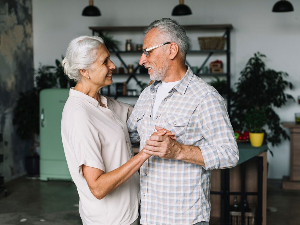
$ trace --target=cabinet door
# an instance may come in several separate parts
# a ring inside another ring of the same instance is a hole
[[[295,181],[300,181],[300,140],[300,129],[298,128],[294,128],[296,129],[291,130],[291,155],[290,176],[290,180]]]
[[[68,97],[69,89],[46,89],[41,91],[40,96],[40,180],[55,179],[71,179],[67,165],[61,138],[61,119],[63,108]]]

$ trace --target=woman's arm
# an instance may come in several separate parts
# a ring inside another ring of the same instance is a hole
[[[127,162],[118,168],[110,172],[106,173],[99,169],[83,165],[82,168],[83,174],[92,193],[97,199],[101,199],[114,190],[129,179],[142,165],[147,159],[152,156],[146,153],[143,150],[133,157]],[[170,136],[173,138],[175,138],[173,133],[167,130],[161,130],[154,133],[158,135],[163,135]]]
[[[140,152],[120,167],[110,172],[106,173],[99,169],[83,165],[83,174],[92,193],[97,199],[102,199],[108,194],[119,186],[130,178],[142,165],[151,155],[146,154],[142,151]]]

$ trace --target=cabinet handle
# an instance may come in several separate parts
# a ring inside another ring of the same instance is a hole
[[[41,114],[41,127],[44,127],[45,123],[44,118],[44,110],[42,107]]]

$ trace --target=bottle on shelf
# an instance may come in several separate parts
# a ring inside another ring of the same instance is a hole
[[[125,72],[123,65],[121,64],[119,68],[118,69],[118,73],[120,74],[124,74]]]
[[[245,198],[243,204],[244,212],[248,212],[249,211],[249,207],[247,202],[247,198],[246,200]]]
[[[234,201],[232,206],[231,207],[231,211],[235,211],[236,212],[240,211],[240,206],[237,200],[237,196],[235,194],[234,199]]]
[[[133,51],[132,39],[131,41],[131,39],[127,39],[126,41],[125,50],[128,51]]]
[[[128,72],[128,74],[133,74],[134,70],[134,68],[133,64],[128,64],[127,68]]]
[[[125,82],[123,82],[122,95],[125,96],[127,95],[127,83]]]

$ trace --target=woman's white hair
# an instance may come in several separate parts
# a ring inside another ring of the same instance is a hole
[[[82,69],[86,70],[90,68],[90,67],[97,59],[96,55],[99,49],[104,43],[103,39],[97,36],[81,36],[72,40],[69,45],[66,51],[66,55],[62,62],[62,65],[64,69],[65,74],[71,79],[77,82],[81,80],[82,75],[81,75],[79,70]]]

